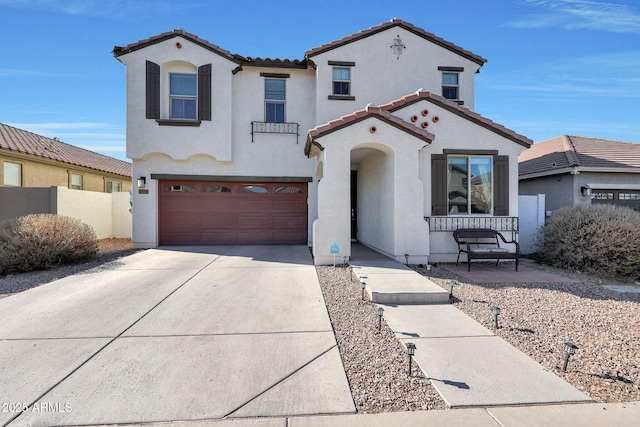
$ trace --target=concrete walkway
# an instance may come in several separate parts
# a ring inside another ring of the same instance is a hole
[[[430,304],[403,297],[406,288],[417,289],[422,287],[429,293],[433,287],[443,290],[425,277],[397,262],[383,259],[372,251],[359,247],[355,258],[351,263],[355,275],[366,282],[368,295],[375,295],[381,287],[387,294],[382,302],[394,300],[412,304],[381,304],[384,308],[384,319],[402,343],[412,342],[417,346],[415,360],[448,405],[453,408],[462,407],[478,407],[502,405],[530,405],[575,402],[590,402],[589,397],[572,386],[450,304]],[[394,299],[391,294],[394,288],[398,290],[398,297]]]
[[[354,413],[355,409],[309,251],[306,246],[245,246],[229,247],[152,249],[132,255],[100,270],[66,278],[0,300],[0,404],[10,405],[0,412],[0,425],[51,425],[129,423],[184,420]],[[24,404],[26,411],[18,412]]]

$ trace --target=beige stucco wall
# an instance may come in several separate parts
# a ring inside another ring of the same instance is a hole
[[[31,214],[50,213],[76,218],[89,225],[95,230],[98,239],[115,237],[120,238],[131,238],[132,219],[129,210],[129,202],[130,196],[129,192],[106,193],[73,190],[63,187],[56,186],[47,188],[38,188],[0,187],[0,221],[6,220]]]
[[[131,178],[53,161],[35,156],[12,152],[5,150],[0,150],[0,186],[4,186],[4,161],[8,162],[20,164],[22,169],[22,187],[48,187],[53,186],[70,187],[70,174],[77,174],[82,175],[83,179],[83,190],[98,192],[105,192],[105,185],[106,181],[121,182],[122,192],[128,192],[131,188]]]

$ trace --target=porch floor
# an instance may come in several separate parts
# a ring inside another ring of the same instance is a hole
[[[502,262],[496,267],[495,262],[487,263],[471,263],[471,271],[467,271],[467,264],[462,262],[458,265],[452,264],[438,264],[438,266],[455,274],[478,284],[487,283],[578,283],[578,280],[541,271],[536,269],[529,268],[521,261],[517,272],[513,262]]]

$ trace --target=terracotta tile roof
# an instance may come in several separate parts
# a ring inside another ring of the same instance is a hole
[[[123,47],[118,46],[114,46],[112,53],[116,58],[129,53],[146,47],[155,44],[168,40],[175,37],[181,37],[207,49],[234,62],[239,63],[246,59],[241,56],[230,53],[230,52],[195,35],[187,32],[182,29],[174,29],[174,30],[144,39],[127,45]]]
[[[0,123],[0,149],[4,149],[32,155],[65,163],[128,177],[132,177],[132,165],[127,162],[67,144],[56,139],[49,138],[4,124]]]
[[[633,143],[577,136],[564,135],[545,141],[536,143],[529,149],[523,152],[519,157],[519,175],[541,174],[553,174],[557,169],[559,173],[565,173],[567,168],[640,168],[640,143]]]
[[[309,50],[305,52],[305,58],[309,58],[344,45],[367,37],[396,26],[400,27],[444,48],[464,57],[481,66],[488,61],[482,57],[460,47],[435,35],[413,25],[398,18],[395,18],[390,21],[381,24],[320,46]]]
[[[309,156],[311,148],[317,138],[321,137],[345,127],[371,117],[375,117],[385,122],[406,132],[414,134],[417,137],[429,143],[434,140],[434,135],[423,129],[398,117],[394,116],[388,111],[382,108],[368,105],[365,109],[346,115],[322,125],[316,127],[308,131],[307,140],[305,147],[305,154]]]
[[[468,120],[519,144],[529,148],[534,141],[486,118],[470,110],[444,98],[427,91],[419,90],[419,91],[383,105],[380,108],[393,112],[406,106],[424,100],[430,102]]]

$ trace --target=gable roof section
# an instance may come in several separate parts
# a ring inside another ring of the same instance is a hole
[[[190,41],[229,60],[238,64],[246,58],[230,53],[230,52],[195,35],[187,32],[180,28],[154,36],[129,44],[123,47],[118,46],[114,46],[112,53],[116,58],[121,56],[170,39],[176,37],[180,37]]]
[[[0,148],[8,150],[36,156],[72,165],[84,167],[130,178],[132,174],[132,165],[127,162],[84,149],[33,133],[0,123]]]
[[[370,36],[394,27],[400,27],[421,37],[435,44],[470,60],[481,66],[488,61],[484,58],[439,37],[400,19],[394,18],[392,20],[359,32],[306,51],[305,58],[311,57],[359,40]]]
[[[532,145],[533,141],[528,138],[490,120],[470,110],[444,98],[427,91],[419,90],[419,91],[383,105],[379,107],[392,113],[414,103],[422,101],[427,101],[451,112],[491,131],[501,136],[528,148]]]
[[[566,172],[567,168],[597,169],[604,168],[624,169],[637,168],[640,173],[640,144],[579,136],[562,135],[543,142],[536,143],[529,149],[523,152],[519,157],[519,176],[539,174],[548,175]]]
[[[317,127],[308,131],[304,154],[309,157],[312,145],[317,144],[316,139],[356,123],[360,122],[369,118],[374,117],[397,128],[429,143],[432,142],[435,136],[427,131],[410,123],[405,121],[398,117],[394,116],[388,111],[380,107],[376,107],[368,105],[365,109],[357,111],[351,114],[343,116],[326,124]]]

